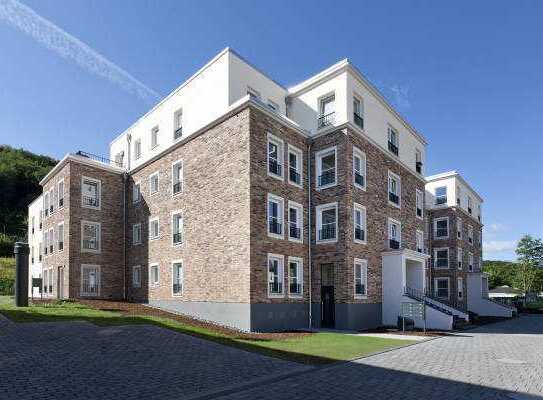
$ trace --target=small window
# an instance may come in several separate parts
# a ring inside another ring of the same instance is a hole
[[[473,227],[470,225],[468,225],[468,242],[471,244],[475,243],[474,242],[474,234]]]
[[[54,230],[52,227],[49,231],[49,237],[48,241],[49,245],[49,250],[50,254],[53,254],[54,248],[54,241],[55,243],[54,234]]]
[[[400,249],[401,245],[401,223],[389,217],[388,224],[389,247],[391,249]]]
[[[49,213],[49,194],[47,191],[44,195],[44,213],[45,217],[48,217]]]
[[[448,299],[449,297],[449,278],[436,278],[435,281],[435,293],[436,297],[443,299]]]
[[[457,284],[458,300],[463,300],[464,296],[463,282],[463,278],[459,277],[458,279],[457,277]]]
[[[142,227],[141,223],[136,223],[138,224],[133,224],[132,229],[132,244],[134,245],[138,245],[142,243]]]
[[[133,188],[132,193],[132,200],[133,204],[136,204],[141,201],[141,186],[140,182],[134,182],[132,188]]]
[[[48,270],[46,269],[43,270],[42,289],[43,292],[46,296],[48,293]]]
[[[101,249],[101,224],[96,222],[81,221],[81,252],[92,252],[99,253]]]
[[[457,226],[456,224],[457,230],[457,238],[460,240],[462,240],[463,236],[462,231],[462,221],[458,216],[457,219]]]
[[[416,149],[415,152],[415,160],[416,172],[420,174],[422,174],[422,169],[423,165],[422,158],[422,151],[421,153],[420,149]]]
[[[95,265],[81,265],[81,296],[99,296],[100,292],[100,267]]]
[[[416,233],[416,244],[417,252],[422,253],[424,253],[424,232],[420,230],[417,230]]]
[[[102,181],[86,177],[83,177],[82,180],[81,197],[82,195],[82,207],[87,208],[96,209],[100,209],[101,203],[101,182]]]
[[[268,208],[267,212],[268,236],[279,238],[283,238],[283,214],[284,210],[283,207],[284,203],[282,198],[275,196],[271,194],[268,194]]]
[[[472,203],[472,199],[469,195],[467,198],[467,204],[468,212],[471,216],[473,211],[472,209],[473,207]]]
[[[151,149],[153,149],[157,147],[159,143],[158,141],[159,131],[159,127],[157,126],[151,129]]]
[[[458,270],[462,270],[463,266],[463,253],[462,248],[458,247],[457,250],[457,266]]]
[[[390,204],[396,207],[401,207],[401,180],[399,176],[395,174],[388,170],[388,199]]]
[[[456,188],[456,196],[457,194],[456,204],[459,206],[461,206],[461,188],[462,187],[458,186]]]
[[[141,139],[136,139],[134,142],[134,156],[136,160],[141,158],[142,153],[141,148]]]
[[[481,224],[482,220],[482,208],[481,204],[478,204],[478,220]]]
[[[183,291],[183,285],[184,275],[183,266],[181,262],[174,262],[172,265],[172,295],[177,296],[182,295]]]
[[[473,253],[469,253],[468,260],[468,270],[469,272],[473,272],[474,268],[474,258]]]
[[[64,180],[60,180],[58,184],[58,207],[59,209],[63,207],[64,205]]]
[[[333,242],[337,241],[338,232],[338,213],[337,202],[323,205],[317,206],[316,210],[317,218],[317,242]]]
[[[447,217],[441,217],[443,218],[438,218],[434,219],[434,238],[437,239],[447,239],[449,236],[449,218]]]
[[[149,220],[149,240],[153,240],[158,238],[160,233],[159,228],[159,218],[154,218]]]
[[[58,251],[63,251],[64,245],[64,223],[59,223],[57,229],[57,245]]]
[[[183,220],[182,213],[178,211],[172,214],[172,243],[174,246],[182,244],[184,239],[183,236]]]
[[[179,110],[175,112],[174,117],[174,140],[176,140],[182,137],[183,131],[183,115],[182,110]]]
[[[149,176],[149,191],[151,195],[158,193],[159,189],[159,172],[157,172]]]
[[[268,175],[283,180],[283,172],[282,168],[283,162],[283,141],[269,134],[267,143],[268,149],[267,161],[268,165]]]
[[[289,257],[289,277],[289,295],[297,297],[302,296],[303,290],[303,266],[301,258],[293,257]]]
[[[437,187],[435,190],[435,204],[438,205],[442,205],[447,204],[447,187],[443,186],[441,187]]]
[[[288,221],[289,225],[288,236],[289,240],[303,242],[303,205],[290,201],[288,203]]]
[[[355,298],[363,298],[367,296],[367,260],[354,259],[354,294]]]
[[[319,105],[319,109],[320,115],[318,119],[318,129],[333,125],[335,122],[335,95],[331,95],[321,99]]]
[[[176,161],[172,166],[172,191],[173,195],[175,195],[179,193],[182,193],[183,189],[183,165],[182,161]]]
[[[353,118],[355,125],[356,125],[362,129],[364,128],[363,109],[362,102],[359,98],[355,97],[353,97]]]
[[[283,296],[283,282],[284,278],[283,265],[283,256],[268,254],[268,296]]]
[[[289,175],[289,182],[298,186],[301,186],[302,182],[302,154],[301,150],[289,145],[288,148]]]
[[[353,180],[354,186],[364,190],[366,189],[366,155],[356,147],[353,147]]]
[[[123,167],[124,163],[124,151],[122,151],[114,155],[114,165],[118,167]]]
[[[54,188],[51,188],[50,193],[50,205],[49,210],[50,214],[53,214],[55,207],[55,192]]]
[[[337,152],[335,147],[331,148],[320,151],[316,154],[317,164],[317,188],[322,189],[333,186],[335,186],[337,182],[336,178],[337,174]]]
[[[141,286],[141,266],[135,266],[133,267],[132,268],[132,287],[135,288],[140,288]]]
[[[440,269],[445,269],[449,268],[449,249],[447,248],[438,248],[434,249],[434,267]]]
[[[394,128],[390,127],[388,127],[388,150],[397,156],[399,153],[399,137],[398,133]]]
[[[424,194],[422,190],[416,189],[416,217],[420,219],[424,219]]]
[[[151,264],[150,266],[149,279],[149,283],[151,286],[155,286],[155,287],[159,285],[159,277],[160,279],[159,272],[159,268],[158,264]]]
[[[361,204],[354,203],[353,214],[354,238],[354,242],[363,244],[367,243],[366,226],[366,208],[360,205]]]

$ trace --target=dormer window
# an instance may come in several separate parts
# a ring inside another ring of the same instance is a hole
[[[362,129],[364,128],[364,121],[363,116],[362,103],[360,99],[356,97],[353,97],[353,117],[355,125],[356,125]]]
[[[335,95],[331,95],[321,99],[319,105],[319,112],[320,114],[318,120],[318,129],[333,125],[335,121]]]
[[[435,204],[438,205],[442,205],[447,204],[447,188],[448,187],[445,186],[441,187],[437,187],[435,190]]]
[[[399,137],[398,133],[394,128],[390,127],[388,127],[388,150],[397,156],[399,152]]]

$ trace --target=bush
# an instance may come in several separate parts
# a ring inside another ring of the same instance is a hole
[[[14,291],[15,279],[15,258],[0,258],[0,295],[13,295]]]
[[[16,241],[16,237],[7,235],[1,234],[0,235],[0,257],[9,257],[13,256],[14,252],[14,245]]]

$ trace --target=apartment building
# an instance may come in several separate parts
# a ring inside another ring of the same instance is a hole
[[[437,269],[428,267],[435,241],[429,230],[429,221],[441,211],[428,199],[435,181],[424,179],[426,139],[404,120],[347,59],[292,87],[283,88],[228,47],[110,143],[110,161],[81,152],[67,155],[43,180],[44,229],[44,269],[55,283],[46,294],[55,297],[128,299],[245,330],[264,331],[326,326],[342,329],[361,329],[396,324],[402,302],[416,302],[418,294],[442,285]],[[455,318],[468,318],[466,313],[444,298],[431,300],[427,322],[435,327],[451,328]],[[480,232],[480,220],[472,223],[474,232]],[[483,201],[473,193],[474,208]],[[480,245],[472,250],[480,257]]]

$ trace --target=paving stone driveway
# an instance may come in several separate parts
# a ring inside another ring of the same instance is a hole
[[[223,346],[152,326],[135,326],[100,328],[87,323],[37,324],[8,324],[0,320],[0,399],[197,399],[271,399],[275,400],[318,399],[440,399],[543,399],[543,316],[528,316],[522,318],[467,331],[458,335],[434,340],[356,361],[323,368],[309,368]],[[229,388],[228,395],[216,391]]]

